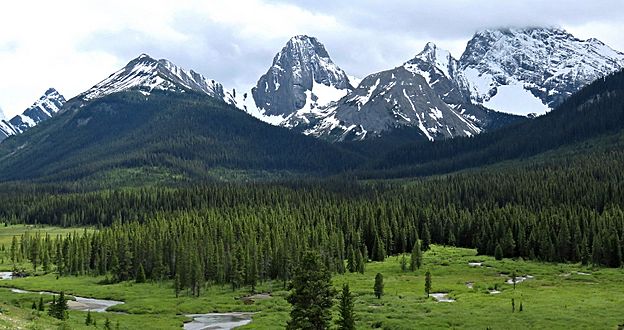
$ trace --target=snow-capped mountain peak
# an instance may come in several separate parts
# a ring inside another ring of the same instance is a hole
[[[282,49],[277,53],[269,70],[259,80],[257,84],[252,90],[252,95],[258,112],[256,115],[260,118],[272,116],[277,116],[285,119],[293,115],[300,110],[307,112],[313,112],[323,108],[331,102],[339,99],[348,93],[353,88],[346,73],[332,61],[324,45],[315,38],[303,35],[298,35],[290,39]]]
[[[220,83],[210,80],[199,74],[191,70],[187,70],[180,67],[165,59],[157,60],[146,54],[142,54],[131,61],[124,67],[79,96],[83,101],[88,101],[118,92],[129,90],[137,90],[145,95],[149,95],[154,90],[168,90],[181,92],[190,91],[195,91],[204,93],[227,102],[230,101],[224,92],[223,87]]]
[[[547,28],[531,27],[520,28],[489,29],[477,32],[467,45],[465,52],[460,58],[461,68],[470,83],[469,92],[473,101],[500,111],[525,114],[529,112],[543,113],[560,104],[563,100],[589,83],[610,73],[624,68],[624,54],[612,49],[596,39],[580,40],[561,28]]]
[[[3,120],[0,121],[0,141],[11,135],[19,134],[35,126],[39,123],[48,119],[57,114],[66,102],[65,98],[54,88],[49,88],[44,94],[27,109],[22,113],[13,117],[9,121]]]

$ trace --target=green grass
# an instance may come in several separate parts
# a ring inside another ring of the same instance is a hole
[[[614,329],[624,322],[622,311],[624,304],[623,269],[585,268],[577,264],[554,264],[505,259],[499,262],[488,256],[477,256],[475,250],[434,246],[424,256],[424,266],[416,272],[401,272],[398,257],[390,257],[384,262],[368,263],[365,274],[349,274],[333,276],[333,284],[339,289],[346,281],[356,297],[355,306],[358,329],[377,327],[387,329],[445,329],[450,328],[491,329]],[[273,292],[273,298],[245,305],[239,298],[249,293],[244,290],[233,292],[228,287],[208,286],[198,298],[184,296],[176,299],[170,282],[138,284],[130,282],[106,285],[100,284],[104,277],[64,277],[57,279],[54,274],[49,275],[0,282],[0,286],[12,286],[30,290],[60,290],[82,296],[123,300],[126,304],[115,306],[111,310],[130,314],[95,314],[99,326],[103,325],[105,316],[109,316],[114,325],[118,320],[122,329],[144,328],[148,323],[150,329],[180,329],[187,318],[183,314],[233,311],[255,312],[252,323],[242,328],[251,329],[267,329],[284,328],[290,308],[284,298],[288,292],[282,291],[282,282],[263,283],[257,290]],[[20,307],[24,317],[33,317],[29,309],[33,301],[40,299],[38,294],[15,294],[6,289],[0,289],[0,301],[12,308]],[[432,273],[433,292],[448,292],[456,301],[452,303],[439,303],[424,294],[424,274],[427,269]],[[377,272],[384,274],[385,294],[380,300],[373,296],[374,277]],[[84,329],[85,312],[72,311],[67,324],[73,329]],[[505,282],[514,271],[519,275],[534,275],[533,279],[517,284],[516,290]],[[36,319],[39,324],[53,322],[48,317]],[[483,267],[469,267],[468,262],[483,262]],[[496,288],[502,292],[496,295],[489,294],[487,290]],[[516,301],[516,312],[512,313],[511,298]],[[473,290],[467,287],[465,282],[474,282]],[[579,275],[577,271],[592,275]],[[524,310],[519,312],[520,302]]]

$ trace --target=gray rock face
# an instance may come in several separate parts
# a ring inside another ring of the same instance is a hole
[[[313,108],[323,106],[326,101],[331,101],[331,95],[324,95],[314,89],[314,85],[322,85],[337,90],[349,90],[353,89],[345,72],[333,63],[326,49],[316,38],[305,36],[297,36],[290,39],[284,48],[274,57],[272,66],[259,80],[257,84],[252,90],[252,95],[257,108],[267,115],[279,115],[286,117],[303,108],[311,101],[318,103]],[[308,91],[312,91],[314,95],[307,96]]]
[[[337,102],[332,109],[311,128],[304,133],[335,141],[376,137],[396,127],[412,126],[418,128],[424,138],[431,140],[475,135],[485,129],[494,125],[494,121],[515,120],[514,116],[500,114],[471,103],[469,95],[464,94],[462,86],[468,85],[459,68],[459,63],[446,51],[438,49],[434,44],[429,43],[422,52],[402,66],[366,77],[353,92]],[[494,114],[502,117],[496,119]]]
[[[182,92],[190,90],[206,94],[229,103],[231,103],[231,99],[228,93],[225,93],[222,85],[216,81],[208,79],[201,75],[191,70],[186,70],[177,66],[169,61],[164,59],[157,60],[145,54],[143,54],[128,63],[125,67],[116,72],[77,97],[85,101],[89,101],[98,98],[115,93],[128,90],[136,90],[140,91],[147,96],[152,90],[164,90]]]
[[[12,118],[8,121],[4,120],[0,121],[0,142],[9,136],[19,134],[35,126],[41,122],[46,120],[57,114],[66,102],[65,98],[56,90],[54,88],[50,88],[30,107],[23,112],[23,113]]]
[[[486,102],[496,97],[502,86],[518,85],[528,91],[549,108],[554,108],[579,89],[597,79],[624,68],[624,54],[612,49],[597,39],[580,40],[562,29],[552,28],[512,28],[509,29],[486,30],[476,33],[468,43],[465,51],[460,59],[461,70],[472,76],[471,86],[463,92],[471,95],[472,100],[478,103]]]

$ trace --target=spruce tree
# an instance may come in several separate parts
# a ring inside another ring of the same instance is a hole
[[[503,258],[503,252],[502,248],[500,244],[497,244],[495,249],[495,253],[494,253],[496,261],[497,260],[502,260]]]
[[[422,251],[427,251],[430,249],[431,241],[431,235],[427,223],[425,223],[423,229],[422,247],[421,248]]]
[[[318,252],[309,251],[304,253],[300,263],[298,269],[289,285],[290,294],[285,299],[293,306],[290,315],[291,319],[287,323],[287,329],[325,329],[329,328],[331,320],[331,308],[333,304],[333,298],[336,293],[331,284],[331,274],[326,268],[322,261]]]
[[[138,270],[135,281],[137,283],[145,283],[146,279],[146,277],[144,269],[142,264],[140,264]]]
[[[43,297],[40,297],[38,305],[38,311],[44,311],[44,306]]]
[[[427,271],[425,274],[425,292],[427,296],[427,298],[430,294],[432,287],[431,275],[430,271]]]
[[[401,271],[404,272],[407,270],[407,260],[405,254],[402,254],[400,260]]]
[[[419,241],[417,240],[414,244],[412,251],[410,263],[410,270],[413,271],[420,268],[422,264],[422,252],[421,250]]]
[[[374,289],[374,293],[377,298],[380,299],[383,294],[384,289],[383,276],[381,273],[377,273],[375,277]]]
[[[384,261],[386,254],[385,246],[383,240],[377,235],[376,234],[373,246],[373,250],[372,259],[374,261]]]
[[[365,270],[365,261],[360,250],[358,249],[357,248],[356,257],[357,272],[364,274]]]
[[[340,316],[338,322],[337,320],[338,329],[343,330],[355,330],[354,300],[352,295],[349,289],[349,284],[343,284],[342,293],[340,297],[339,314]]]
[[[90,310],[89,309],[86,317],[85,320],[85,325],[89,326],[90,325],[91,325],[93,321],[92,318]]]

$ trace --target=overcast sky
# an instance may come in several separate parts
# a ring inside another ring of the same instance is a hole
[[[231,88],[250,88],[270,66],[273,57],[292,35],[303,34],[315,36],[326,46],[333,60],[349,74],[360,77],[397,66],[421,51],[427,41],[433,41],[441,47],[448,49],[458,58],[475,31],[483,28],[513,26],[560,26],[582,39],[596,37],[617,50],[624,50],[624,7],[619,0],[518,0],[514,1],[486,0],[456,0],[440,1],[402,0],[314,1],[224,0],[146,1],[138,0],[74,1],[70,0],[42,1],[4,1],[0,16],[0,106],[9,118],[31,105],[49,87],[56,87],[67,99],[87,89],[143,52],[157,58],[166,58],[182,67],[192,69]]]

